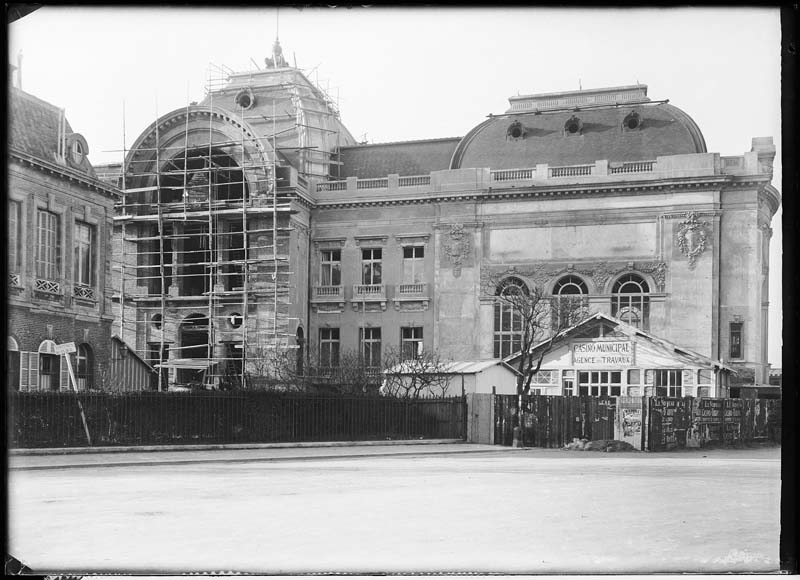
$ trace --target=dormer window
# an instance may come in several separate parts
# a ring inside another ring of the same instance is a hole
[[[623,120],[622,127],[624,131],[628,131],[639,130],[641,127],[641,116],[635,111],[631,111]]]
[[[526,134],[524,127],[519,121],[515,121],[507,128],[507,139],[516,141],[525,138]]]
[[[89,152],[88,146],[84,137],[77,133],[71,133],[66,136],[65,143],[65,155],[67,163],[75,169],[83,168],[86,161],[86,156]]]
[[[81,164],[83,160],[84,154],[83,146],[80,142],[76,140],[72,145],[71,151],[72,161],[76,164]]]
[[[581,135],[583,125],[580,119],[573,114],[566,122],[564,126],[564,132],[566,136],[573,135]]]

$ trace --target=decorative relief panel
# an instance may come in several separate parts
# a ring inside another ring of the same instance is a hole
[[[452,224],[448,234],[447,241],[443,241],[443,251],[448,257],[452,265],[454,277],[459,278],[461,274],[461,270],[462,266],[467,259],[469,255],[471,247],[471,234],[465,231],[464,224]]]
[[[341,248],[345,246],[346,238],[317,238],[312,240],[314,246],[317,250],[321,248],[325,249],[332,248]]]
[[[697,258],[706,250],[708,233],[707,232],[708,222],[704,221],[699,221],[696,212],[688,212],[684,221],[680,222],[679,227],[676,237],[676,243],[682,254],[688,258],[690,270],[695,268]]]
[[[356,246],[385,246],[389,235],[361,235],[359,236],[354,236],[355,240]]]
[[[481,284],[485,295],[493,295],[495,291],[492,283],[502,278],[509,276],[519,277],[528,283],[542,289],[563,275],[574,274],[580,275],[592,280],[596,293],[603,293],[608,281],[626,272],[635,271],[652,276],[656,286],[652,291],[664,292],[666,279],[667,263],[658,261],[628,262],[607,262],[603,261],[592,264],[537,264],[527,267],[518,267],[514,266],[504,269],[485,264],[481,270]]]
[[[419,234],[395,234],[396,241],[399,246],[418,245],[422,245],[427,246],[431,234],[425,233]]]

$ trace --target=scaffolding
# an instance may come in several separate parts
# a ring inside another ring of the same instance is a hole
[[[138,171],[133,157],[123,168],[121,179],[122,194],[115,219],[119,226],[121,251],[120,314],[120,336],[135,335],[136,349],[148,348],[147,356],[158,373],[158,390],[165,390],[170,385],[193,382],[191,376],[201,370],[205,388],[246,387],[249,358],[270,356],[264,350],[288,347],[290,261],[287,247],[292,203],[279,189],[276,132],[263,139],[271,141],[273,155],[256,163],[246,158],[244,124],[241,130],[241,141],[214,141],[214,115],[209,115],[207,143],[189,145],[189,108],[187,104],[184,146],[162,147],[158,111],[155,124],[152,171]],[[152,183],[142,187],[127,188],[132,179]],[[129,156],[125,138],[125,122],[123,118],[123,160]],[[247,169],[256,169],[260,179],[248,179]],[[131,307],[137,316],[125,317]],[[236,148],[242,155],[234,158]]]

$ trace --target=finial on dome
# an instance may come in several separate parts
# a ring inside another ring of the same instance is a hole
[[[278,38],[276,37],[272,50],[272,58],[265,58],[265,63],[268,68],[282,68],[290,66],[283,55],[282,49]]]

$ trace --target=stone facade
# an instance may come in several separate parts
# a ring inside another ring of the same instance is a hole
[[[267,213],[252,216],[249,230],[269,230],[273,223],[269,210],[274,179],[285,211],[279,219],[287,301],[276,315],[269,282],[263,295],[245,299],[246,289],[236,300],[249,302],[243,316],[247,349],[276,344],[318,353],[335,341],[338,352],[362,350],[365,333],[380,341],[380,349],[402,348],[405,341],[418,342],[452,360],[484,360],[508,355],[499,345],[494,293],[497,280],[513,278],[548,295],[577,293],[584,310],[620,318],[670,342],[737,369],[742,381],[767,383],[767,291],[769,224],[781,197],[771,184],[774,153],[771,138],[754,138],[751,151],[727,158],[706,150],[702,133],[687,114],[665,101],[649,101],[646,85],[510,98],[510,109],[479,124],[461,138],[370,145],[354,143],[329,99],[293,67],[273,65],[270,69],[232,77],[200,103],[165,115],[143,133],[126,159],[127,189],[154,187],[154,176],[176,158],[167,151],[202,147],[215,139],[242,171],[250,207],[264,207]],[[146,320],[153,313],[169,310],[164,341],[175,344],[188,305],[179,292],[147,293],[142,275],[123,296],[129,341],[144,350],[155,339]],[[131,273],[143,265],[141,251],[131,246],[119,252]],[[259,334],[271,321],[281,319],[280,333],[272,323],[272,342]],[[268,238],[249,237],[246,245],[255,248],[270,244]],[[231,314],[216,302],[211,309],[220,321]],[[257,275],[268,263],[251,269],[253,286],[258,286]],[[133,226],[140,237],[146,235],[141,223]],[[235,340],[222,334],[211,342]],[[197,305],[208,313],[208,302]]]

